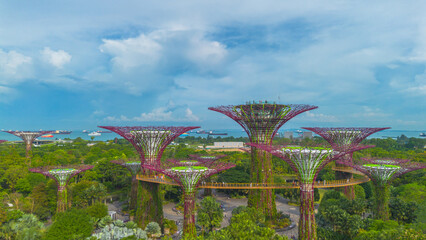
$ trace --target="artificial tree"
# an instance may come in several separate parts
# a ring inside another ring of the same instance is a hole
[[[32,145],[35,139],[40,136],[46,134],[53,133],[53,131],[3,131],[12,134],[22,139],[26,147],[26,157],[28,160],[28,166],[31,166],[31,157],[30,152],[31,154]]]
[[[375,200],[373,210],[373,214],[376,219],[389,220],[389,209],[390,187],[392,180],[406,173],[419,169],[426,168],[426,165],[421,163],[414,163],[407,159],[394,159],[380,158],[382,159],[374,158],[362,158],[351,163],[345,162],[340,162],[340,163],[353,168],[367,175],[371,179],[374,186]]]
[[[288,163],[297,175],[300,187],[300,208],[299,231],[299,238],[304,240],[317,239],[315,218],[314,211],[314,182],[320,170],[328,163],[344,155],[346,152],[335,152],[332,148],[314,147],[290,147],[274,146],[262,144],[248,143],[249,145],[266,151],[282,159]]]
[[[52,179],[56,182],[58,190],[57,193],[57,212],[62,212],[66,211],[68,205],[67,186],[71,178],[80,173],[88,170],[93,168],[95,166],[89,165],[69,165],[65,166],[49,166],[34,168],[28,170],[35,173],[40,173]]]
[[[185,236],[191,239],[196,237],[195,218],[195,203],[197,188],[202,181],[212,175],[228,169],[234,167],[234,164],[215,161],[205,161],[202,165],[194,166],[175,166],[172,161],[166,161],[159,166],[145,165],[143,167],[163,174],[174,180],[182,188],[184,201],[184,221],[183,232]]]
[[[367,148],[376,147],[373,145],[366,145],[361,147],[360,143],[366,138],[372,134],[382,130],[389,129],[389,127],[380,128],[358,127],[335,127],[331,128],[327,127],[303,127],[303,129],[310,130],[324,138],[328,142],[329,142],[333,149],[337,151],[349,152],[349,153],[341,157],[340,161],[345,162],[352,163],[353,153],[352,149],[362,150]],[[355,199],[355,193],[354,186],[347,186],[343,188],[344,195],[349,199]],[[336,171],[335,176],[337,180],[344,179],[353,178],[353,174],[348,172]],[[344,165],[342,165],[337,163],[335,167],[340,167]]]
[[[140,159],[141,165],[148,165],[155,166],[160,165],[162,155],[166,147],[176,138],[181,135],[181,134],[199,127],[179,127],[157,126],[125,126],[121,127],[117,126],[98,126],[100,127],[115,132],[131,143],[140,155]],[[141,181],[138,185],[136,210],[135,215],[135,221],[139,226],[143,228],[150,222],[156,222],[162,225],[163,215],[162,197],[159,190],[160,185],[158,183],[154,183]],[[150,174],[149,170],[142,167],[140,172],[143,174]]]
[[[212,161],[221,159],[222,158],[226,157],[226,155],[216,155],[198,154],[190,154],[189,157],[198,161],[212,160]],[[213,192],[211,188],[204,188],[203,192],[203,196],[213,196]],[[205,179],[205,182],[212,182],[212,180],[209,176],[209,178]]]
[[[131,210],[135,210],[137,202],[138,181],[136,177],[137,175],[140,171],[141,167],[141,163],[140,161],[130,160],[125,160],[119,159],[121,160],[115,160],[111,161],[111,162],[122,166],[128,169],[131,174],[131,187],[130,196],[129,207]]]
[[[250,142],[260,144],[271,145],[274,137],[281,126],[294,117],[306,111],[312,110],[317,108],[317,106],[298,104],[278,104],[259,101],[260,102],[250,102],[240,105],[234,105],[211,107],[209,109],[223,114],[229,117],[241,125],[248,135]],[[250,182],[256,183],[273,184],[272,163],[272,157],[268,152],[260,151],[252,147],[251,152]],[[268,189],[254,190],[249,190],[248,203],[248,207],[254,207],[262,211],[268,219],[274,219],[277,213],[275,201],[275,195],[273,189]]]

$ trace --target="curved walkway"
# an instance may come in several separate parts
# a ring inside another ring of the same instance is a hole
[[[288,183],[237,183],[203,182],[197,187],[201,188],[224,189],[291,189],[295,189],[300,187],[296,182]],[[370,181],[369,177],[363,176],[363,178],[357,179],[349,179],[326,181],[314,181],[314,188],[330,188],[350,186],[359,184]],[[179,185],[174,182],[165,178],[163,175],[137,175],[137,179],[142,181],[149,182],[171,185]]]

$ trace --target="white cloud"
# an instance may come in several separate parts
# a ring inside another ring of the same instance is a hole
[[[57,68],[63,68],[63,66],[71,61],[72,57],[71,55],[63,50],[60,50],[56,51],[52,50],[48,47],[46,47],[41,51],[42,57],[42,59],[46,62],[52,65]]]
[[[6,52],[0,49],[0,82],[7,84],[11,84],[22,81],[22,80],[31,75],[32,58],[24,55],[15,51]]]
[[[167,106],[153,109],[151,112],[146,113],[142,113],[138,116],[133,117],[129,117],[122,115],[120,117],[108,116],[103,120],[112,121],[122,121],[145,122],[196,122],[200,121],[199,117],[193,114],[192,110],[188,107],[175,105],[173,102],[169,102]]]
[[[313,122],[325,122],[330,123],[339,122],[339,120],[336,116],[328,115],[320,113],[313,113],[309,111],[308,111],[301,115],[300,119],[303,120]]]

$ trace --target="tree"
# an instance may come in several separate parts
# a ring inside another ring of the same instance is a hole
[[[72,209],[65,212],[57,213],[54,223],[51,226],[46,233],[45,240],[71,240],[84,239],[90,236],[93,229],[90,217],[86,211],[78,209]]]
[[[108,208],[105,204],[98,202],[100,203],[96,203],[90,206],[86,209],[87,213],[92,217],[97,218],[99,219],[105,217],[107,214],[108,216]]]
[[[394,220],[398,221],[400,223],[413,223],[416,219],[416,211],[418,207],[416,203],[414,202],[406,202],[399,198],[391,198],[389,206],[391,215],[391,219]]]
[[[19,240],[25,240],[40,239],[44,230],[44,224],[38,220],[36,216],[31,214],[26,214],[16,221],[12,221],[10,224],[12,230],[15,234],[16,238],[14,239]]]
[[[161,229],[158,223],[154,222],[149,222],[151,223],[148,223],[145,229],[146,234],[152,238],[160,237],[161,235]]]
[[[200,205],[201,205],[197,210],[197,222],[203,229],[203,231],[209,232],[213,231],[213,228],[218,227],[220,227],[221,223],[223,219],[223,211],[221,207],[219,202],[217,202],[214,198],[210,197],[206,197],[201,201]]]

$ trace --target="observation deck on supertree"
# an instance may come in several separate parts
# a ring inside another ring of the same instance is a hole
[[[191,239],[196,237],[195,218],[195,201],[197,188],[202,181],[209,177],[222,171],[223,171],[236,166],[234,164],[216,161],[204,161],[202,165],[194,166],[180,166],[176,167],[172,161],[167,161],[161,164],[161,167],[149,165],[144,165],[143,167],[163,174],[174,180],[182,188],[184,199],[184,218],[183,235]]]
[[[135,209],[136,207],[137,199],[137,195],[138,181],[136,177],[139,172],[140,172],[141,166],[141,162],[138,160],[125,160],[119,159],[121,160],[113,160],[109,162],[114,163],[122,166],[128,169],[132,176],[131,185],[130,197],[129,206],[130,209]]]
[[[209,109],[223,114],[229,117],[241,125],[248,135],[250,142],[271,145],[273,139],[280,127],[294,117],[304,112],[318,108],[316,106],[297,104],[279,104],[264,102],[260,101],[238,105],[234,105],[211,107]],[[272,158],[269,153],[257,150],[252,148],[251,151],[250,182],[255,183],[273,183],[272,164]],[[250,190],[248,198],[248,206],[257,208],[263,212],[268,219],[274,219],[277,213],[274,192],[270,189],[262,190]]]
[[[157,166],[161,164],[161,157],[166,147],[176,138],[182,134],[193,129],[198,128],[193,126],[185,127],[153,126],[98,126],[100,127],[115,132],[131,143],[139,154],[140,156],[141,165],[148,165]],[[136,206],[135,221],[139,226],[144,228],[148,223],[154,221],[162,225],[163,213],[162,200],[159,189],[159,184],[141,181],[138,185],[137,202]],[[141,173],[146,174],[145,170],[142,166]]]
[[[191,154],[190,153],[189,158],[198,160],[199,161],[211,160],[215,161],[213,160],[218,160],[222,158],[226,157],[226,155],[216,155],[200,154]]]
[[[321,136],[331,145],[334,150],[339,151],[349,151],[350,153],[341,157],[340,161],[352,162],[353,152],[351,149],[356,148],[359,150],[375,147],[374,145],[368,145],[360,148],[360,143],[370,135],[375,133],[389,128],[390,127],[380,128],[354,127],[340,127],[332,128],[310,127],[301,127],[304,129],[309,130]],[[337,171],[335,172],[336,180],[352,178],[353,174],[349,172]],[[343,191],[348,199],[354,199],[355,195],[354,186],[346,186]],[[340,167],[342,166],[337,163],[335,167]]]
[[[30,152],[32,148],[32,144],[36,138],[45,134],[53,133],[53,131],[3,131],[12,134],[22,139],[26,147],[26,155],[27,159],[29,159],[28,165],[31,166],[31,163]]]
[[[314,182],[320,170],[330,162],[344,155],[346,152],[335,152],[332,148],[312,147],[290,147],[274,146],[262,144],[248,143],[252,146],[268,152],[282,159],[288,163],[297,175],[300,186],[300,208],[299,231],[299,239],[308,240],[317,239],[315,218],[314,211]]]
[[[70,179],[76,175],[80,173],[88,170],[93,168],[95,166],[89,165],[70,165],[66,166],[49,166],[37,168],[32,168],[28,170],[35,173],[40,173],[52,179],[56,182],[58,188],[57,197],[57,212],[62,212],[66,211],[68,204],[67,199],[68,201],[67,194],[67,186]]]
[[[361,172],[370,177],[374,186],[375,200],[373,210],[373,214],[376,219],[380,219],[384,221],[389,220],[389,209],[390,187],[391,182],[398,177],[409,172],[426,168],[426,164],[410,162],[408,159],[396,159],[378,158],[372,159],[366,158],[362,158],[352,162],[340,162],[340,163],[351,167]]]

